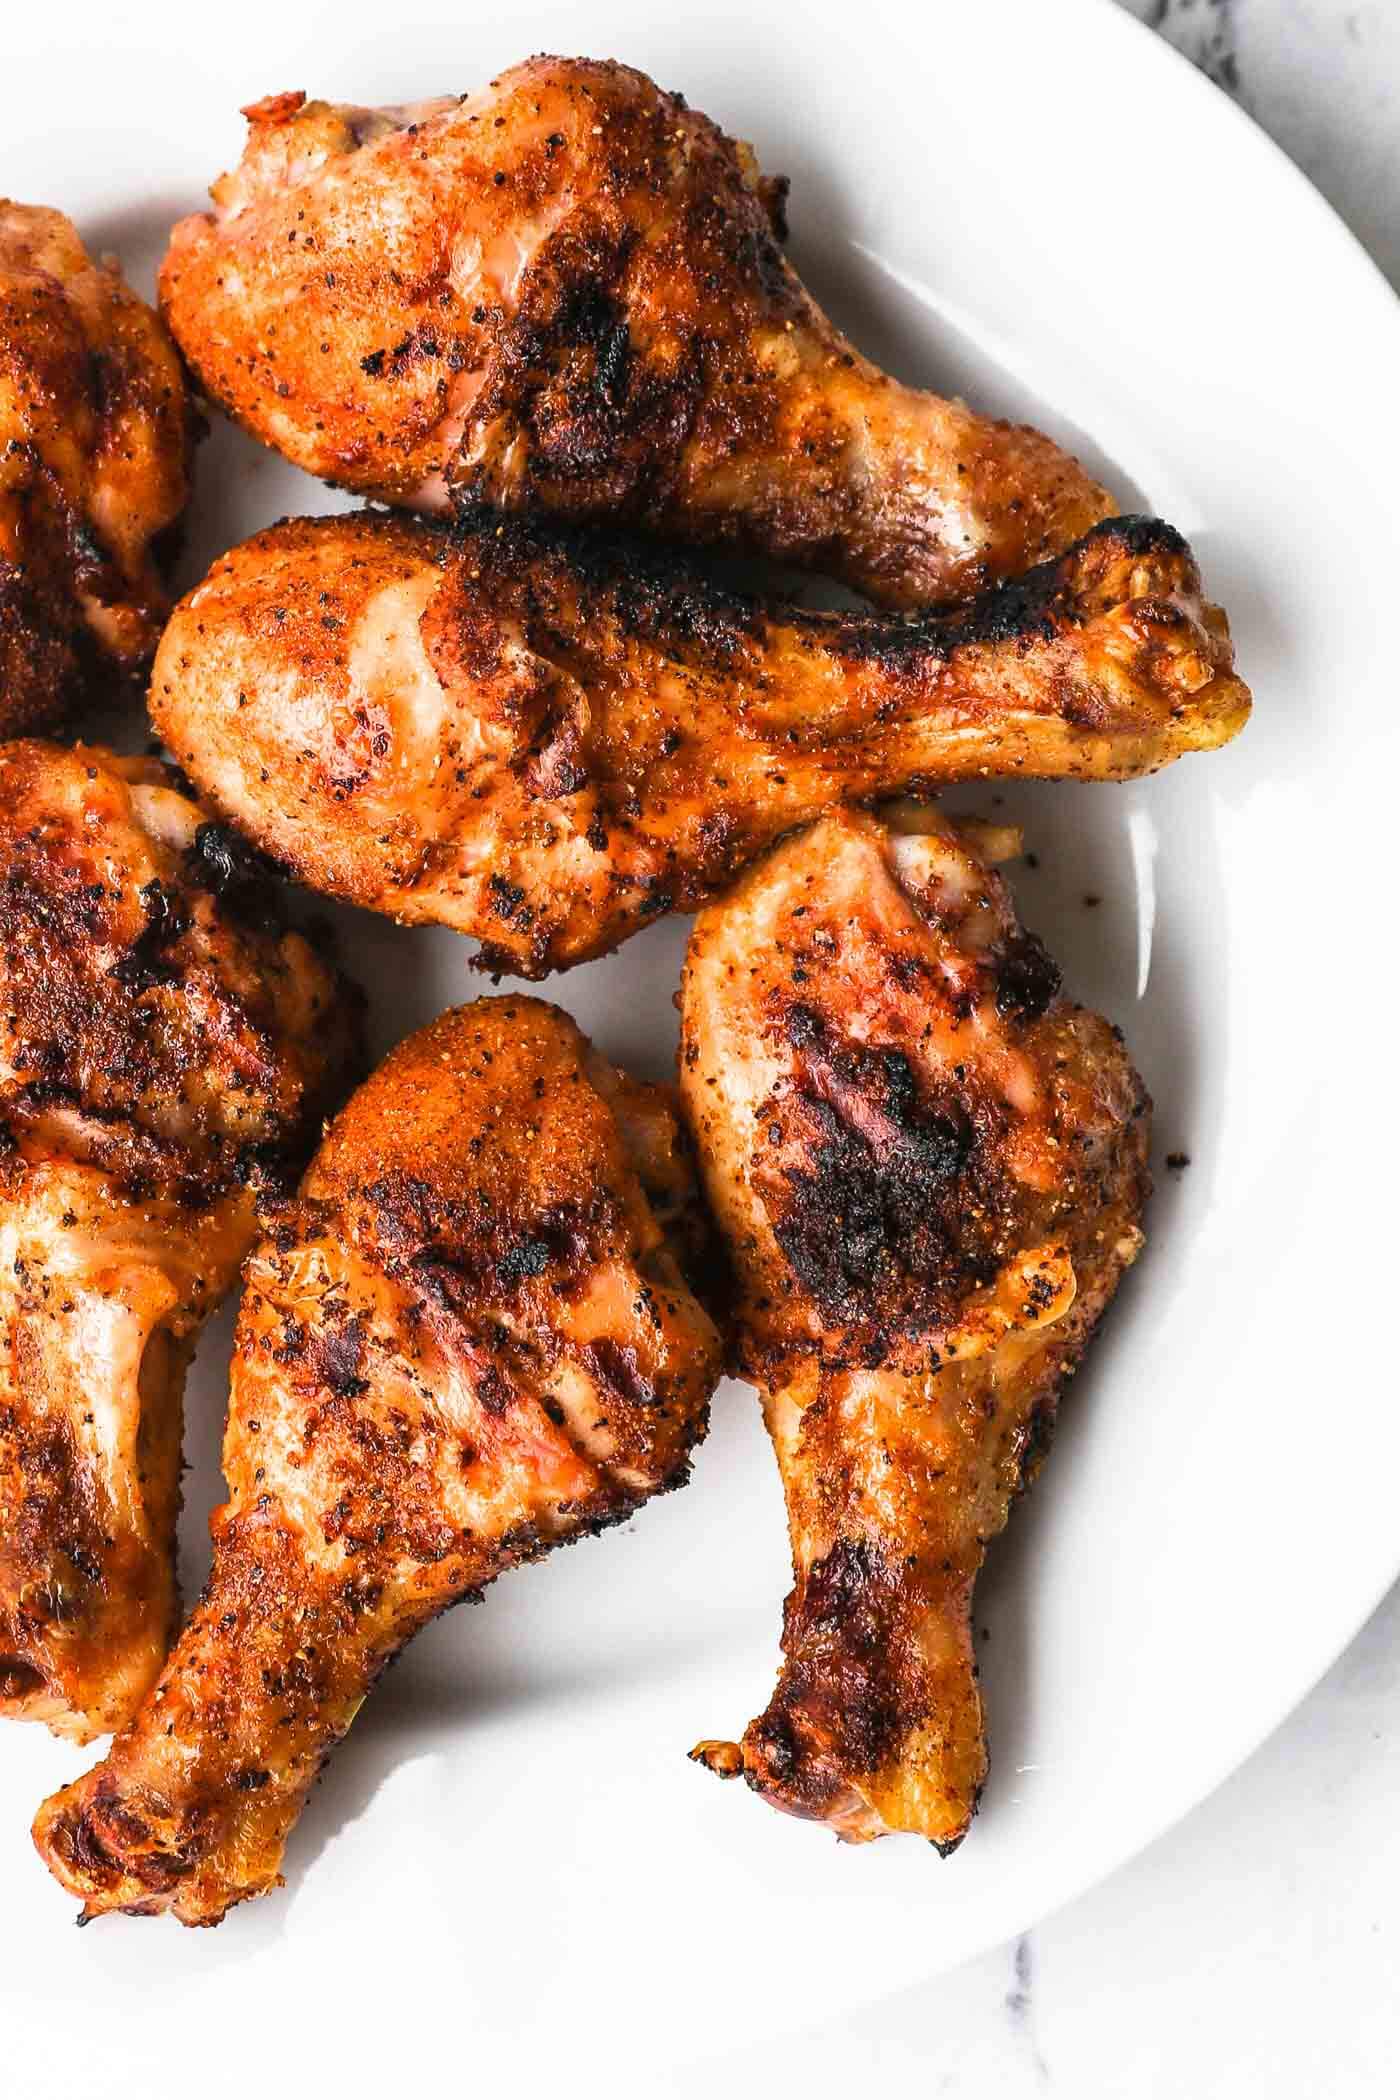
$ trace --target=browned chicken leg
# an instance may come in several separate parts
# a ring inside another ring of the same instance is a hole
[[[267,917],[273,894],[253,884],[246,848],[203,817],[163,765],[82,746],[70,751],[35,742],[0,746],[0,1714],[38,1719],[80,1742],[121,1725],[153,1682],[176,1627],[175,1555],[184,1372],[204,1320],[231,1286],[254,1234],[257,1204],[298,1169],[351,1059],[356,1009],[346,988],[299,934],[276,932]]]
[[[0,200],[0,735],[40,727],[58,719],[98,676],[145,671],[169,606],[152,555],[152,543],[178,519],[187,501],[195,420],[176,353],[155,314],[130,292],[113,263],[93,264],[71,223],[57,212]]]
[[[723,1775],[739,1774],[779,1808],[824,1822],[848,1840],[915,1831],[947,1850],[965,1835],[987,1767],[971,1636],[970,1595],[985,1548],[1044,1454],[1059,1392],[1141,1240],[1149,1106],[1115,1029],[1057,996],[1058,972],[1038,941],[1018,929],[1004,887],[953,829],[929,813],[923,835],[895,835],[867,816],[843,812],[784,845],[697,921],[683,981],[682,1085],[708,1188],[737,1270],[741,1369],[759,1385],[785,1486],[796,1577],[784,1614],[783,1665],[773,1700],[738,1743],[705,1742],[693,1753]]]
[[[401,1046],[352,1100],[321,1147],[296,1204],[251,1259],[238,1336],[225,1456],[230,1501],[213,1516],[214,1572],[158,1686],[100,1765],[41,1809],[35,1839],[53,1871],[94,1913],[171,1910],[186,1924],[207,1924],[275,1883],[286,1836],[325,1755],[346,1729],[384,1663],[429,1619],[519,1561],[620,1519],[685,1477],[720,1367],[717,1334],[683,1282],[647,1193],[674,1209],[686,1179],[668,1093],[629,1082],[596,1055],[567,1016],[534,1000],[498,999],[449,1013]]]
[[[163,640],[151,688],[151,712],[165,741],[220,812],[311,885],[411,923],[444,923],[483,941],[485,965],[533,976],[605,951],[660,913],[704,900],[777,836],[838,802],[998,773],[1117,779],[1228,741],[1249,714],[1223,615],[1203,598],[1196,566],[1181,536],[1156,520],[1104,523],[1066,555],[954,615],[825,615],[725,592],[659,550],[515,522],[457,532],[367,515],[285,523],[235,549],[177,609]]]
[[[731,542],[836,574],[884,604],[958,600],[1061,551],[1113,507],[1102,488],[1044,436],[899,385],[864,360],[819,311],[781,254],[785,184],[762,179],[751,151],[639,73],[618,64],[540,56],[511,69],[480,93],[378,112],[279,94],[249,108],[250,132],[241,167],[213,185],[214,212],[177,225],[160,279],[163,311],[204,389],[253,433],[317,476],[397,504],[436,510],[462,501],[634,522],[684,540]]]

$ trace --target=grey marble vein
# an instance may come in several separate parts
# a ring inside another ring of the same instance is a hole
[[[1029,2056],[1038,2084],[1048,2087],[1051,2081],[1048,2063],[1037,2040],[1034,2016],[1034,1960],[1031,1934],[1027,1932],[1017,1939],[1012,1950],[1013,1983],[1004,2000],[1011,2027]]]
[[[1156,29],[1229,93],[1239,94],[1240,84],[1236,39],[1236,0],[1134,0],[1134,9],[1149,26]]]

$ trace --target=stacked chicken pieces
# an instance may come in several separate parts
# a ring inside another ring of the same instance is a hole
[[[786,1489],[795,1571],[774,1698],[739,1740],[701,1743],[696,1758],[851,1840],[910,1830],[948,1851],[965,1835],[987,1768],[969,1609],[982,1553],[1046,1451],[1060,1390],[1142,1240],[1149,1104],[1116,1028],[1073,1004],[992,866],[1018,839],[941,813],[939,789],[1004,776],[1122,780],[1233,737],[1250,703],[1187,544],[1161,520],[1127,516],[1047,438],[895,384],[832,329],[782,256],[784,187],[704,117],[621,65],[535,58],[471,96],[381,112],[276,96],[252,108],[244,161],[174,233],[160,280],[164,320],[202,394],[288,458],[374,507],[281,523],[228,553],[165,623],[150,680],[151,718],[179,767],[27,741],[0,750],[0,1115],[0,1709],[112,1747],[38,1814],[39,1850],[84,1906],[208,1922],[270,1886],[312,1779],[386,1662],[432,1617],[517,1562],[612,1522],[684,1479],[725,1363],[758,1385]],[[149,547],[182,509],[194,420],[169,338],[56,215],[0,206],[0,435],[0,689],[13,728],[51,722],[83,680],[148,660],[165,611]],[[522,995],[477,1000],[403,1042],[315,1138],[358,1074],[357,998],[324,954],[284,922],[275,868],[330,896],[476,937],[484,967],[532,978],[606,953],[662,913],[699,907],[684,975],[679,1091],[619,1072],[558,1008]],[[211,1577],[180,1630],[174,1578],[182,1378],[201,1320],[243,1278]],[[868,609],[832,613],[723,584],[685,548],[710,543],[826,573],[863,594]]]

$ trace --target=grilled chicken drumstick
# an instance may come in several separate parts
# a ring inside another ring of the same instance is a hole
[[[54,721],[104,672],[144,672],[169,606],[152,555],[152,542],[176,521],[186,505],[195,421],[176,352],[155,315],[127,288],[114,263],[93,264],[71,223],[58,212],[0,200],[0,735],[41,727]]]
[[[0,746],[0,1713],[41,1720],[79,1742],[122,1725],[154,1680],[176,1628],[175,1544],[184,1372],[204,1320],[230,1287],[254,1234],[256,1203],[301,1164],[350,1057],[356,1011],[344,987],[299,934],[272,931],[241,843],[201,816],[164,765],[31,742]]]
[[[835,814],[778,849],[696,922],[683,985],[682,1088],[710,1196],[738,1274],[740,1368],[759,1385],[786,1492],[796,1579],[784,1613],[782,1670],[772,1701],[739,1743],[705,1742],[692,1754],[790,1812],[824,1822],[852,1841],[912,1830],[947,1850],[965,1835],[987,1767],[971,1636],[971,1591],[985,1548],[1043,1456],[1060,1388],[1142,1240],[1138,1222],[1146,1193],[1147,1102],[1115,1029],[1057,996],[1058,972],[1038,942],[1018,928],[1004,887],[952,828],[928,813],[924,835],[896,836],[862,813]]]
[[[515,1563],[615,1521],[684,1479],[720,1367],[717,1334],[683,1282],[648,1194],[671,1210],[687,1181],[669,1091],[631,1083],[595,1055],[568,1016],[533,1000],[495,999],[448,1014],[398,1048],[335,1122],[286,1218],[252,1256],[238,1334],[224,1461],[230,1500],[213,1518],[214,1571],[157,1687],[100,1765],[41,1809],[35,1835],[45,1859],[86,1910],[172,1911],[186,1924],[208,1924],[275,1882],[285,1841],[323,1757],[347,1728],[382,1666],[426,1622]]]
[[[862,358],[816,307],[781,254],[785,184],[762,179],[751,151],[639,73],[620,65],[540,56],[511,69],[480,93],[379,112],[279,94],[253,106],[242,165],[213,185],[214,211],[177,225],[161,275],[162,308],[203,389],[254,434],[318,477],[397,504],[437,511],[462,502],[628,521],[689,541],[730,542],[834,573],[887,605],[958,600],[1062,550],[1113,508],[1103,490],[1046,437],[897,384]]]
[[[178,608],[160,646],[150,709],[164,740],[222,814],[311,885],[411,923],[443,923],[482,941],[488,966],[532,976],[605,952],[655,915],[706,899],[773,839],[837,802],[993,774],[1119,779],[1229,740],[1249,713],[1222,614],[1204,600],[1191,552],[1172,528],[1148,519],[1104,523],[1059,560],[949,616],[829,615],[727,593],[662,551],[519,522],[458,531],[367,514],[284,523],[236,548]]]

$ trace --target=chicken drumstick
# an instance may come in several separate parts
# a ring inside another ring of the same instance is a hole
[[[738,1271],[740,1369],[758,1383],[785,1486],[796,1577],[783,1619],[783,1666],[772,1701],[739,1743],[705,1742],[692,1754],[725,1776],[740,1774],[772,1803],[856,1841],[911,1830],[949,1850],[966,1832],[987,1767],[969,1614],[982,1552],[1043,1457],[1060,1389],[1141,1242],[1149,1104],[1113,1028],[1057,996],[1058,972],[1038,942],[1018,929],[1004,888],[951,826],[926,813],[922,835],[896,836],[863,814],[837,814],[784,845],[696,922],[683,985],[682,1088],[710,1196]]]
[[[157,1687],[98,1767],[44,1805],[35,1828],[40,1851],[86,1912],[172,1910],[184,1924],[215,1924],[232,1904],[274,1885],[286,1837],[323,1758],[346,1729],[382,1666],[427,1621],[519,1561],[626,1517],[652,1495],[683,1482],[720,1368],[717,1334],[684,1283],[649,1197],[674,1210],[687,1183],[668,1091],[631,1083],[596,1055],[567,1016],[534,1000],[496,998],[447,1014],[399,1047],[334,1123],[293,1207],[251,1259],[239,1327],[224,1459],[230,1501],[213,1515],[214,1571]]]
[[[814,304],[781,253],[783,184],[762,179],[751,151],[641,74],[619,64],[539,56],[509,70],[480,93],[378,112],[279,94],[253,106],[242,165],[213,186],[215,210],[177,225],[161,275],[162,309],[203,388],[254,434],[318,477],[393,503],[432,510],[464,502],[630,521],[687,541],[726,541],[837,574],[881,603],[900,605],[958,600],[1062,550],[1114,506],[1089,476],[1044,436],[897,384],[861,357]]]
[[[452,534],[425,524],[365,515],[284,523],[236,548],[176,610],[159,651],[149,701],[160,734],[219,812],[312,886],[411,923],[442,923],[480,939],[486,966],[532,976],[603,953],[656,915],[702,902],[777,836],[837,803],[997,773],[1118,779],[1228,741],[1249,714],[1223,615],[1205,600],[1190,549],[1168,525],[1140,518],[1103,524],[1057,561],[951,615],[821,614],[723,591],[662,551],[566,529],[480,523]]]

